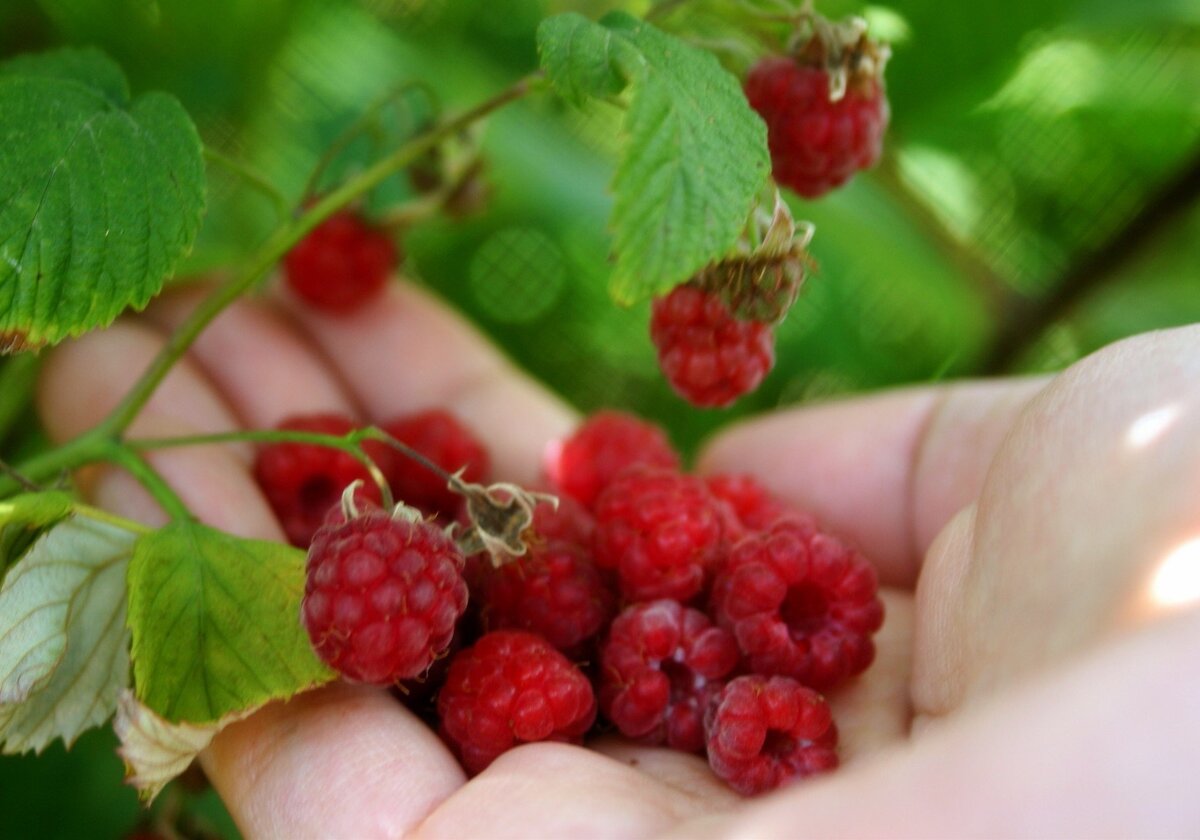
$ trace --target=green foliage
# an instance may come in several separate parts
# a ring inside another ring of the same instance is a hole
[[[749,107],[735,78],[721,68],[712,55],[626,15],[614,13],[597,25],[574,13],[548,18],[537,30],[543,68],[556,88],[576,104],[588,97],[606,98],[629,86],[630,98],[624,129],[628,136],[612,184],[615,200],[611,222],[615,239],[616,261],[609,288],[616,301],[628,305],[667,291],[733,249],[769,171],[765,125]]]
[[[129,569],[129,625],[133,635],[133,660],[137,699],[170,722],[207,723],[326,682],[334,676],[315,656],[298,617],[304,582],[304,553],[285,545],[238,538],[198,524],[176,522],[141,539]]]
[[[68,494],[56,492],[22,494],[0,502],[0,580],[2,580],[7,569],[22,557],[37,538],[49,528],[67,516],[72,511],[73,501]]]
[[[0,113],[5,114],[0,145],[0,254],[0,348],[44,345],[109,323],[128,306],[143,307],[156,292],[195,238],[204,204],[204,180],[200,143],[191,120],[175,98],[165,94],[149,94],[131,100],[120,69],[96,51],[63,51],[18,59],[0,67]]]
[[[7,575],[0,591],[0,742],[6,752],[40,751],[58,737],[69,746],[81,732],[106,720],[115,710],[117,696],[129,679],[129,634],[125,626],[125,572],[137,534],[78,514],[59,523],[37,541]],[[57,511],[55,498],[39,501],[41,517]]]

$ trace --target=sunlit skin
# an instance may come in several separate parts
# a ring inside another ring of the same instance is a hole
[[[589,746],[533,745],[514,750],[469,782],[435,735],[382,690],[336,685],[269,707],[220,734],[202,758],[215,787],[248,837],[827,837],[834,834],[889,836],[1180,836],[1200,825],[1194,766],[1200,743],[1200,616],[1194,602],[1165,606],[1148,595],[1162,562],[1200,534],[1200,326],[1137,337],[1104,350],[1056,377],[902,390],[781,413],[733,426],[708,444],[698,464],[703,471],[747,470],[860,546],[878,564],[888,611],[874,667],[830,698],[843,735],[843,769],[830,777],[745,803],[714,780],[702,759],[605,739]],[[344,411],[372,421],[440,404],[465,418],[492,448],[498,478],[531,483],[547,442],[569,431],[578,418],[568,407],[508,364],[446,307],[411,287],[396,285],[375,307],[341,320],[318,316],[285,299],[242,300],[217,321],[149,403],[134,430],[146,436],[270,426],[297,412]],[[195,292],[171,295],[146,313],[56,350],[47,361],[38,404],[52,438],[61,440],[96,423],[130,384],[197,297]],[[239,535],[283,539],[250,474],[251,448],[232,446],[156,453],[153,461],[201,519]],[[164,519],[147,495],[123,473],[97,468],[81,478],[94,502],[148,523]],[[1168,405],[1172,420],[1130,442],[1135,423]]]

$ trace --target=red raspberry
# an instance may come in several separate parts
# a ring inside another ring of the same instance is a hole
[[[292,291],[317,309],[329,313],[345,313],[357,308],[379,292],[399,261],[396,246],[388,235],[351,211],[340,211],[322,222],[288,252],[283,262],[287,282]]]
[[[745,92],[750,104],[766,121],[774,177],[777,182],[808,198],[816,198],[847,181],[853,174],[874,164],[881,154],[883,138],[889,119],[889,108],[881,86],[877,80],[849,85],[843,98],[836,102],[830,101],[830,79],[825,69],[798,63],[791,58],[771,57],[760,61],[750,72],[745,81]]]
[[[635,467],[623,473],[605,489],[596,502],[595,560],[600,567],[616,569],[621,593],[632,602],[666,598],[686,601],[702,591],[706,574],[721,559],[724,550],[722,512],[701,479],[667,470]]]
[[[302,618],[318,657],[344,676],[355,681],[382,685],[420,676],[451,643],[457,620],[465,610],[468,596],[462,573],[464,559],[452,540],[432,523],[398,518],[376,510],[340,524],[323,527],[316,533],[308,554]]]
[[[595,528],[595,520],[591,513],[581,504],[569,496],[559,496],[557,508],[549,502],[540,502],[534,507],[533,531],[537,539],[545,542],[558,541],[570,543],[590,552]]]
[[[580,742],[596,716],[596,705],[590,682],[566,657],[537,635],[515,630],[500,630],[482,636],[474,646],[455,655],[445,683],[437,699],[443,734],[456,750],[469,773],[479,773],[504,752],[523,743],[542,741]]]
[[[380,427],[388,434],[417,451],[447,472],[452,474],[464,468],[463,481],[477,483],[485,481],[490,475],[490,457],[484,445],[460,422],[450,413],[441,409],[431,409],[394,419]],[[431,516],[436,515],[453,522],[462,506],[461,497],[448,488],[445,479],[412,459],[400,455],[393,459],[387,477],[395,497]]]
[[[790,511],[777,499],[754,477],[747,475],[719,474],[705,477],[705,484],[714,497],[728,504],[735,516],[738,525],[747,530],[765,530]]]
[[[821,695],[788,678],[751,675],[736,678],[728,683],[706,717],[708,759],[714,773],[740,794],[751,795],[774,789],[789,781],[837,768],[837,730],[826,701]]]
[[[532,545],[526,554],[496,568],[489,563],[480,570],[477,587],[472,588],[473,596],[477,597],[483,629],[513,628],[527,630],[540,635],[556,648],[571,653],[578,652],[582,643],[598,634],[611,618],[615,608],[615,598],[599,571],[581,548],[566,542],[554,542]]]
[[[750,668],[757,673],[788,676],[819,690],[827,690],[865,669],[875,658],[871,636],[883,623],[883,606],[877,595],[876,571],[868,561],[836,539],[796,520],[783,520],[768,532],[747,536],[733,547],[712,588],[713,616],[735,636]]]
[[[343,451],[313,444],[297,443],[266,444],[258,452],[254,468],[256,479],[291,543],[304,549],[331,511],[336,511],[343,490],[355,480],[364,482],[355,497],[377,504],[381,502],[379,489],[362,463]],[[356,429],[356,424],[344,416],[329,413],[290,417],[278,425],[279,429],[337,435],[344,435]],[[391,459],[391,453],[385,446],[368,442],[363,448],[382,469]]]
[[[615,411],[601,411],[588,418],[569,438],[551,447],[546,457],[546,472],[556,487],[590,508],[599,494],[624,468],[638,464],[669,469],[679,469],[679,458],[664,432],[658,427],[631,415]]]
[[[706,615],[669,599],[629,606],[614,621],[601,648],[599,698],[602,711],[624,735],[688,752],[702,752],[705,744],[703,720],[706,707],[724,685],[722,680],[738,665],[739,651],[731,635],[713,624]]]
[[[689,284],[674,288],[667,296],[654,300],[649,333],[658,353],[659,366],[676,393],[695,405],[703,407],[724,407],[757,388],[774,364],[774,336],[768,324],[737,320],[719,296]]]

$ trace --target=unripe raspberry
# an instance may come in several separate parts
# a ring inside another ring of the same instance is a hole
[[[774,789],[790,781],[837,768],[837,730],[826,702],[819,694],[788,678],[751,675],[737,678],[728,683],[707,716],[707,744],[709,763],[716,774],[738,793],[752,795]]]
[[[488,633],[453,658],[447,678],[437,700],[443,733],[471,774],[479,773],[504,752],[520,744],[541,741],[579,743],[595,718],[596,706],[592,688],[587,678],[559,652],[542,638],[522,631],[504,630]]]
[[[464,559],[452,540],[431,522],[397,517],[381,511],[374,511],[319,529],[308,552],[302,619],[317,655],[349,680],[382,685],[420,676],[450,644],[457,621],[467,607],[467,588],[462,576]]]
[[[331,216],[315,228],[289,251],[283,262],[285,276],[289,287],[306,302],[324,312],[338,314],[354,310],[379,292],[398,263],[397,248],[386,232],[374,227],[354,212],[344,210]]]
[[[774,364],[774,336],[768,324],[736,319],[718,294],[704,291],[696,285],[686,284],[675,288],[667,296],[654,300],[649,334],[657,350],[659,365],[672,388],[682,397],[697,406],[715,408],[730,405],[743,395],[756,389]]]

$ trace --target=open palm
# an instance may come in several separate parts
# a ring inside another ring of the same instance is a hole
[[[909,390],[777,415],[733,428],[709,445],[698,466],[705,471],[749,471],[859,545],[880,569],[888,613],[871,670],[830,697],[842,734],[842,771],[746,804],[713,778],[702,759],[609,738],[580,747],[540,743],[513,750],[469,782],[438,737],[384,691],[337,684],[267,708],[221,733],[203,757],[206,769],[241,828],[251,837],[565,837],[875,835],[1178,835],[1200,826],[1191,770],[1200,740],[1200,620],[1184,569],[1200,562],[1200,327],[1136,338],[1087,359],[1057,378]],[[132,433],[156,436],[269,427],[291,414],[333,410],[374,421],[439,404],[462,416],[488,442],[498,479],[534,482],[545,443],[571,431],[574,412],[518,372],[442,305],[411,286],[397,285],[375,306],[350,318],[328,319],[285,300],[241,301],[215,322],[145,408]],[[197,298],[187,291],[160,300],[148,313],[61,348],[47,362],[39,408],[52,437],[65,439],[95,424],[117,401]],[[253,481],[249,447],[227,446],[156,453],[154,462],[200,518],[238,535],[282,540],[282,533]],[[163,516],[136,483],[120,471],[102,470],[80,477],[95,503],[152,523]]]

